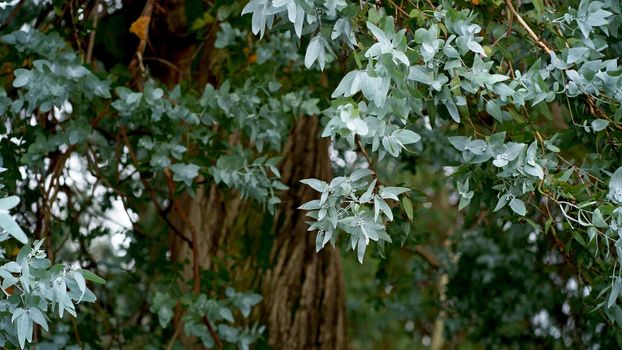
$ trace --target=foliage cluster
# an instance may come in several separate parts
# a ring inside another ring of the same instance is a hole
[[[200,48],[176,81],[167,80],[149,64],[142,41],[127,61],[112,58],[123,48],[110,48],[110,40],[139,34],[140,18],[131,18],[133,34],[97,31],[96,20],[126,16],[126,6],[103,0],[101,7],[83,3],[78,12],[59,1],[9,6],[2,12],[0,95],[0,165],[6,168],[0,210],[1,241],[13,237],[25,246],[8,256],[0,271],[4,296],[0,305],[0,340],[22,347],[41,336],[48,346],[173,348],[181,329],[207,347],[265,347],[264,328],[252,312],[263,296],[231,283],[233,270],[246,268],[234,256],[216,257],[215,268],[201,272],[197,261],[174,261],[166,243],[170,234],[195,249],[197,230],[189,225],[179,199],[196,197],[207,185],[265,208],[264,216],[276,219],[289,191],[279,168],[290,129],[302,118],[322,115],[322,137],[331,139],[335,177],[301,181],[317,193],[317,199],[295,205],[306,214],[317,252],[330,246],[354,251],[361,268],[347,264],[349,313],[362,321],[351,329],[354,344],[361,348],[396,334],[394,346],[439,341],[434,324],[445,324],[445,339],[454,347],[581,347],[622,347],[622,169],[619,149],[622,136],[622,70],[619,66],[622,7],[617,1],[524,1],[519,5],[510,0],[416,1],[274,0],[206,3],[187,0],[188,36],[199,42],[214,42],[209,67],[193,65]],[[96,302],[96,308],[85,308],[71,335],[66,329],[39,334],[54,313],[75,315],[79,301]],[[127,216],[129,224],[118,231],[107,217],[114,210]],[[196,84],[192,73],[204,69],[220,72]],[[85,281],[104,282],[96,274],[104,276],[108,284],[91,292]],[[125,242],[117,247],[105,241],[121,231]],[[187,229],[178,229],[168,216],[177,212]],[[386,310],[393,311],[384,324],[377,324]],[[262,237],[271,237],[270,228],[261,227]],[[20,227],[32,232],[32,245]],[[98,44],[96,52],[81,43]]]

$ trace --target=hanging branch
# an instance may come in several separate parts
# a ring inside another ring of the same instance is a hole
[[[166,211],[162,208],[158,201],[155,191],[151,188],[141,172],[139,170],[139,163],[137,158],[130,143],[126,133],[125,128],[121,128],[121,132],[120,133],[123,140],[128,149],[129,154],[134,166],[139,173],[140,180],[143,186],[149,195],[154,205],[156,210],[165,222],[177,236],[187,243],[192,250],[194,246],[194,241],[189,239],[179,230],[175,226],[168,218]]]
[[[186,228],[190,229],[192,242],[197,242],[198,233],[195,227],[189,219],[186,213],[181,209],[175,196],[175,186],[172,177],[170,168],[165,168],[164,172],[169,192],[169,198],[172,202],[173,209],[179,214]],[[198,245],[192,245],[193,263],[193,292],[197,295],[200,291],[200,275],[199,258]]]
[[[169,197],[173,204],[173,208],[177,211],[185,225],[190,230],[193,243],[194,242],[198,242],[198,233],[196,228],[189,218],[187,214],[183,211],[175,197],[175,185],[172,177],[170,168],[165,168],[164,171],[169,192]],[[194,244],[192,247],[193,263],[193,294],[198,295],[201,289],[200,284],[201,281],[200,276],[199,253],[198,244]],[[202,319],[219,349],[223,349],[223,345],[220,340],[206,314]]]

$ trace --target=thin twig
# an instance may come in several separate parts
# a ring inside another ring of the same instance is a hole
[[[135,168],[139,171],[140,179],[142,183],[150,197],[157,211],[162,218],[175,234],[188,244],[191,249],[193,249],[195,241],[187,238],[182,232],[178,230],[168,218],[166,212],[162,208],[158,201],[157,197],[154,190],[153,190],[139,170],[139,163],[127,136],[127,131],[126,133],[125,128],[121,128],[121,132],[120,133],[128,149],[130,156]]]
[[[175,197],[175,187],[170,168],[165,168],[164,171],[169,191],[169,196],[173,203],[173,207],[178,213],[187,228],[191,231],[191,235],[193,242],[198,242],[198,233],[196,228],[188,217],[188,215],[183,211]],[[194,244],[192,249],[193,261],[193,292],[196,296],[200,293],[201,287],[199,256],[198,244]],[[223,345],[215,331],[206,314],[202,318],[216,344],[219,349],[223,349]]]
[[[69,16],[70,20],[73,30],[73,36],[78,49],[80,52],[81,58],[84,59],[84,49],[82,45],[82,42],[80,38],[79,33],[74,16],[74,11],[73,0],[69,0],[68,2],[69,6]]]
[[[579,278],[585,280],[589,281],[590,279],[586,277],[579,267],[578,265],[573,264],[573,260],[570,255],[568,251],[557,235],[555,224],[551,224],[550,229],[552,234],[553,242],[556,247],[564,257],[564,261]],[[546,213],[542,217],[544,218],[548,217],[553,223],[557,222],[556,218],[552,215],[547,202],[542,203],[546,209]],[[550,199],[559,205],[559,202],[553,197],[545,193],[543,193],[545,197]],[[562,206],[560,204],[560,210],[564,211]],[[571,228],[573,226],[570,224]]]
[[[130,28],[130,31],[134,33],[138,37],[140,41],[135,53],[135,58],[130,63],[129,67],[132,71],[134,67],[138,66],[143,79],[146,74],[146,70],[143,63],[143,57],[147,44],[149,32],[149,27],[151,23],[151,18],[153,11],[155,0],[148,0],[139,18],[134,22]],[[142,82],[139,82],[139,86],[141,86]]]
[[[357,135],[355,137],[356,142],[361,154],[364,156],[369,166],[369,170],[372,172],[372,176],[376,179],[377,179],[377,174],[374,168],[373,162],[372,161],[367,151]]]
[[[175,343],[176,339],[178,336],[181,328],[182,322],[178,322],[173,335],[166,349],[168,350],[172,350]]]
[[[92,30],[90,34],[89,41],[87,49],[86,58],[86,63],[89,64],[91,63],[92,56],[94,45],[96,34],[98,22],[99,12],[98,10],[99,6],[99,0],[95,0],[94,8],[93,21],[93,26]]]
[[[183,75],[183,71],[176,65],[169,61],[158,57],[145,56],[141,58],[146,61],[149,60],[155,61],[163,64],[176,71],[181,75]]]
[[[550,54],[552,51],[535,33],[523,19],[513,6],[511,0],[505,0],[506,5],[510,11],[517,20],[522,27],[526,30],[529,35],[547,54]]]
[[[12,12],[11,13],[6,19],[0,28],[0,29],[4,29],[9,26],[17,15],[20,10],[24,5],[27,2],[24,0],[20,0],[18,4],[14,7]]]
[[[207,327],[210,334],[214,340],[219,350],[223,350],[223,345],[215,331],[207,316],[205,316],[207,315],[203,316],[203,321]]]
[[[500,37],[496,39],[490,47],[492,48],[497,45],[500,41],[508,35],[508,32],[504,32],[501,36],[498,36]]]
[[[420,245],[415,245],[413,248],[406,246],[402,248],[407,252],[418,255],[428,262],[432,267],[437,268],[441,267],[441,263],[438,257],[430,250],[426,246]]]
[[[392,0],[389,0],[389,2],[396,10],[404,15],[408,18],[409,16],[409,14],[405,11],[398,5]]]
[[[185,225],[190,231],[193,242],[198,242],[198,233],[195,227],[189,219],[187,215],[181,208],[175,196],[175,186],[172,177],[170,168],[165,168],[164,172],[169,190],[169,197],[173,204],[173,208],[177,211]],[[194,280],[193,291],[198,294],[200,291],[200,273],[198,245],[194,244],[192,249],[193,259],[193,276]]]
[[[76,340],[78,344],[81,349],[83,348],[83,345],[81,339],[80,334],[77,328],[77,323],[75,318],[71,318],[73,329],[76,339]]]
[[[436,6],[429,0],[426,0],[427,3],[431,6],[433,10],[436,10]]]

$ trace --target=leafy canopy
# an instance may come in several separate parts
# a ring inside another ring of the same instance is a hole
[[[171,348],[179,332],[170,323],[179,305],[186,336],[195,336],[206,347],[221,346],[221,341],[243,349],[259,341],[265,329],[250,315],[263,298],[255,292],[236,292],[226,269],[196,272],[191,282],[181,278],[162,239],[171,231],[192,244],[168,219],[182,195],[195,196],[207,184],[236,192],[274,215],[289,196],[279,169],[289,129],[301,118],[322,115],[322,137],[331,140],[335,176],[331,179],[306,179],[301,182],[316,192],[316,199],[295,205],[308,216],[308,229],[315,234],[317,252],[330,245],[354,251],[358,262],[379,261],[378,277],[389,291],[405,277],[413,277],[397,292],[400,298],[418,290],[413,286],[428,270],[439,267],[450,281],[447,293],[439,287],[441,308],[460,316],[446,322],[449,330],[490,346],[521,340],[521,320],[531,322],[529,336],[546,334],[567,344],[619,344],[622,321],[622,173],[619,148],[622,137],[622,75],[618,60],[622,8],[617,1],[526,1],[520,5],[512,1],[390,1],[386,2],[331,0],[253,0],[244,3],[218,4],[190,17],[192,38],[206,39],[214,31],[215,60],[224,73],[211,83],[197,87],[189,78],[173,83],[159,79],[138,51],[139,69],[88,62],[76,28],[39,4],[28,4],[26,14],[3,13],[2,53],[6,68],[0,77],[1,165],[5,167],[0,205],[0,240],[15,239],[25,246],[1,259],[0,342],[23,348],[39,327],[47,331],[51,315],[76,314],[76,303],[95,301],[97,292],[114,291],[102,301],[112,310],[117,328],[130,323],[135,331],[123,335],[126,342],[159,348],[167,346],[161,340],[139,338],[152,331],[172,336]],[[87,248],[113,233],[105,213],[116,206],[131,219],[126,231],[130,244],[94,258]],[[97,327],[108,311],[85,309],[94,336],[81,338],[98,345],[122,340],[100,340],[96,335],[115,333]],[[400,245],[425,257],[429,264],[400,271]],[[507,328],[497,328],[491,309],[516,298],[521,308],[504,315]],[[539,319],[548,302],[573,306],[553,321]],[[90,24],[82,29],[95,33],[95,21],[69,13],[67,17]],[[95,272],[106,276],[108,285],[92,292],[85,281],[104,283]],[[421,241],[435,247],[439,257],[421,253]],[[442,239],[423,235],[450,224]],[[471,291],[463,288],[467,275],[479,282]],[[505,286],[502,297],[489,291],[495,283]],[[490,305],[479,305],[473,300],[489,293]],[[438,307],[424,302],[399,308]],[[133,317],[148,312],[152,317],[141,323]],[[603,326],[611,330],[607,337],[596,338]],[[106,2],[106,11],[124,10]],[[147,309],[134,304],[147,297]],[[51,8],[64,11],[55,1]]]

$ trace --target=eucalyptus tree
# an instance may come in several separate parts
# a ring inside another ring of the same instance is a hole
[[[405,0],[375,1],[317,0],[183,1],[20,1],[1,5],[0,88],[2,192],[0,211],[1,240],[13,238],[25,246],[8,241],[0,276],[5,297],[0,305],[0,340],[22,349],[28,340],[49,348],[328,348],[562,348],[613,348],[622,346],[622,170],[618,148],[622,134],[620,44],[621,5],[617,1]]]

